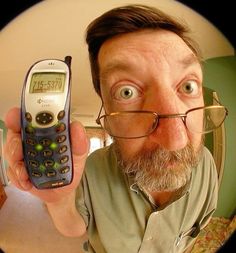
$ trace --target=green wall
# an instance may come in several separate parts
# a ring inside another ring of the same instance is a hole
[[[223,57],[208,59],[204,64],[204,86],[214,89],[217,93],[222,104],[226,106],[229,112],[229,114],[225,121],[226,137],[226,157],[223,177],[220,189],[218,207],[215,213],[215,216],[223,216],[229,218],[235,213],[236,207],[236,56],[231,56],[229,57]]]
[[[5,143],[6,135],[6,128],[3,120],[0,119],[0,128],[3,129],[3,140]]]
[[[7,131],[7,129],[6,129],[4,121],[0,119],[0,129],[3,129],[3,142],[5,143]],[[6,160],[4,158],[3,162],[5,163],[5,167],[7,168],[7,164],[8,164]]]

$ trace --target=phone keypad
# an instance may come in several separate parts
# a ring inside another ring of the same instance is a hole
[[[66,140],[66,136],[65,135],[61,135],[57,137],[56,140],[57,143],[61,143],[65,141]]]
[[[26,144],[33,146],[37,143],[36,142],[34,139],[28,138],[26,140]]]
[[[70,170],[69,166],[66,166],[60,169],[60,173],[64,174],[68,172]]]
[[[31,122],[32,122],[32,117],[30,113],[28,111],[27,113],[26,111],[25,116],[26,121]]]
[[[42,176],[42,173],[38,171],[32,171],[31,175],[34,177],[38,177],[38,178]]]
[[[34,134],[35,133],[35,129],[31,126],[27,126],[25,129],[25,132],[28,134]]]
[[[41,125],[46,125],[50,124],[53,120],[54,118],[52,113],[48,112],[41,112],[37,114],[36,117],[36,122]]]
[[[65,111],[63,110],[59,112],[57,116],[58,120],[62,120],[63,119],[65,115]]]
[[[28,145],[29,150],[27,150],[27,154],[30,159],[28,160],[28,164],[30,168],[34,169],[31,174],[32,176],[39,177],[44,173],[48,177],[54,177],[58,173],[65,174],[70,170],[70,166],[60,166],[66,164],[69,160],[69,155],[62,155],[67,152],[68,148],[64,143],[66,139],[66,135],[56,136],[55,142],[51,139],[46,138],[40,139],[38,143],[37,140],[29,138],[25,140]],[[38,156],[45,158],[41,162],[37,160]],[[57,160],[49,159],[56,156]],[[34,170],[38,167],[38,171]]]
[[[30,175],[33,180],[41,180],[43,184],[50,188],[50,183],[52,187],[63,185],[63,180],[66,180],[65,175],[71,173],[72,167],[71,159],[71,155],[69,147],[70,143],[66,135],[68,132],[66,128],[66,124],[62,121],[59,121],[55,126],[48,128],[49,136],[46,136],[40,132],[37,128],[32,127],[31,120],[32,122],[31,115],[28,113],[25,114],[25,119],[27,123],[24,128],[25,136],[24,148],[26,157],[25,158],[27,165],[28,171]],[[50,113],[43,112],[36,115],[36,121],[43,125],[47,124],[53,118]],[[62,120],[65,115],[65,111],[60,111],[57,116],[58,120]],[[52,180],[49,184],[45,178]]]
[[[28,150],[27,153],[28,156],[31,157],[35,157],[37,154],[37,152],[33,150]]]
[[[66,125],[64,123],[60,123],[55,127],[55,131],[58,133],[59,133],[63,132],[66,128]]]
[[[53,155],[53,151],[49,149],[46,149],[42,151],[42,152],[43,157],[47,158],[45,157],[51,157]]]

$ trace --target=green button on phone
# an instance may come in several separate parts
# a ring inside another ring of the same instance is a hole
[[[37,144],[36,143],[35,148],[37,151],[42,151],[43,150],[43,146],[39,144]]]
[[[54,142],[53,141],[50,145],[50,147],[53,151],[54,150],[59,146]]]

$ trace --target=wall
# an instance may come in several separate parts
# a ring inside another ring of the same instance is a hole
[[[8,185],[8,180],[5,169],[6,169],[8,165],[7,166],[7,161],[6,161],[3,156],[3,160],[2,161],[3,151],[3,147],[6,137],[6,128],[3,120],[0,119],[0,129],[3,130],[3,137],[2,135],[3,140],[0,138],[1,143],[0,144],[0,159],[1,157],[0,162],[0,183],[2,182],[3,185]],[[1,142],[3,141],[3,143]]]
[[[204,86],[214,89],[218,93],[221,103],[227,107],[229,114],[225,121],[226,135],[226,156],[224,172],[219,194],[219,202],[218,207],[215,213],[215,216],[223,216],[228,218],[235,214],[236,202],[236,189],[235,185],[236,173],[236,157],[235,153],[236,147],[236,133],[235,129],[236,125],[236,62],[236,56],[231,56],[229,57],[221,57],[209,59],[205,61],[204,68]]]
[[[99,1],[91,0],[82,1],[84,0],[52,0],[50,1],[44,1],[34,6],[18,16],[1,31],[0,36],[0,64],[1,68],[0,83],[1,104],[0,109],[0,118],[2,118],[6,111],[11,107],[20,105],[20,96],[24,79],[29,67],[36,61],[46,58],[57,58],[62,59],[68,54],[72,56],[72,112],[74,117],[83,122],[85,126],[92,126],[97,127],[95,120],[100,107],[101,103],[92,86],[87,49],[85,41],[85,31],[87,26],[93,19],[109,9],[129,3],[143,3],[155,6],[183,21],[185,20],[188,25],[193,32],[192,34],[200,46],[203,53],[204,58],[211,58],[220,56],[233,55],[234,51],[232,46],[225,38],[221,32],[202,16],[177,1],[169,0],[106,0]]]
[[[5,143],[6,133],[6,128],[3,120],[0,119],[0,128],[3,129],[3,135],[4,141]]]

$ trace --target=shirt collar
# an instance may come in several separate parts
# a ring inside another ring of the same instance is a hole
[[[135,181],[135,176],[132,174],[126,174],[127,179],[130,190],[136,193],[137,194],[141,194],[145,195],[146,199],[150,202],[151,205],[155,207],[155,209],[160,210],[161,210],[172,204],[174,202],[189,194],[190,190],[192,175],[192,173],[190,179],[187,183],[187,184],[182,187],[176,191],[176,192],[170,200],[165,204],[161,206],[157,206],[157,205],[154,200],[150,193],[144,189],[139,187],[137,183]]]

